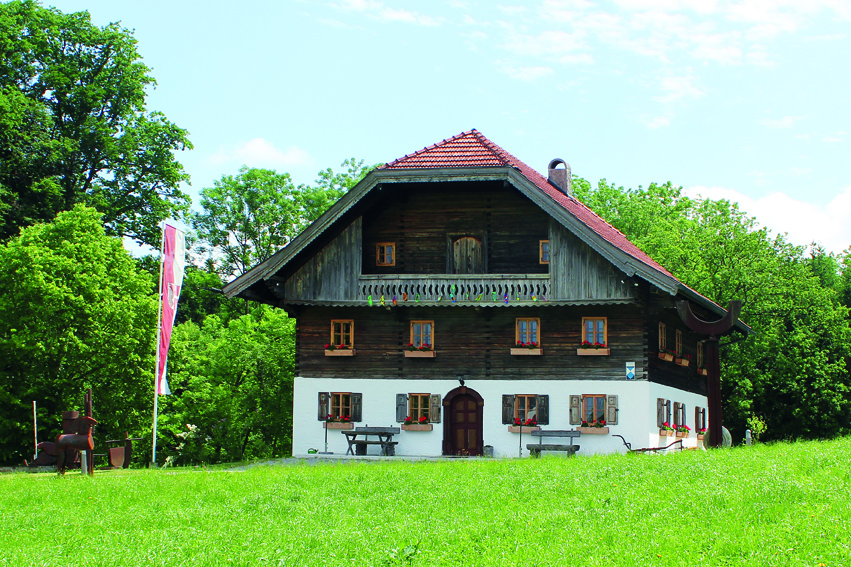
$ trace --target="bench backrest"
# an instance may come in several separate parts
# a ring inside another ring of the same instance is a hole
[[[356,427],[354,432],[363,433],[373,433],[377,434],[381,433],[386,434],[400,434],[402,428],[394,427]]]
[[[532,436],[541,437],[563,437],[576,438],[581,436],[581,432],[574,430],[533,430],[531,433]]]

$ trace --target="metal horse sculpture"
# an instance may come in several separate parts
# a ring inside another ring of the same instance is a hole
[[[677,307],[678,313],[688,328],[697,333],[708,335],[706,355],[706,369],[707,369],[710,446],[719,448],[722,444],[722,418],[720,373],[719,336],[733,327],[738,319],[741,312],[741,301],[730,301],[726,316],[718,321],[712,322],[703,321],[695,316],[688,301],[677,301]]]
[[[66,466],[74,461],[76,451],[88,451],[88,474],[93,476],[92,455],[94,445],[91,428],[99,422],[92,418],[92,411],[91,388],[86,393],[84,400],[85,415],[76,418],[73,422],[74,433],[63,433],[57,437],[55,445],[57,456],[57,471],[61,474],[65,473]]]

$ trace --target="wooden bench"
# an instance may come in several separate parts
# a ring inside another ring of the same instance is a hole
[[[549,451],[566,452],[568,456],[572,456],[580,449],[580,445],[570,444],[546,444],[542,443],[544,437],[556,437],[572,439],[580,437],[581,433],[575,430],[535,430],[530,433],[534,437],[539,437],[538,444],[527,444],[527,448],[533,456],[539,457],[542,451]]]

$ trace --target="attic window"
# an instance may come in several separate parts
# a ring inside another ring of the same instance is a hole
[[[549,264],[550,260],[550,240],[539,240],[539,264]]]
[[[376,243],[376,266],[395,266],[395,243],[391,242]]]

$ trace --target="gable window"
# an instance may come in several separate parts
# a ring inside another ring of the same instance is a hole
[[[540,337],[539,333],[540,325],[540,318],[516,318],[515,341],[519,346],[529,346],[533,345],[540,346]]]
[[[376,266],[395,266],[395,243],[391,242],[376,243]]]
[[[350,349],[354,346],[353,341],[354,337],[353,328],[353,320],[331,320],[331,338],[329,348],[346,348]]]
[[[677,328],[675,338],[675,352],[678,356],[682,355],[683,351],[683,338],[682,331]]]
[[[549,264],[550,260],[550,240],[539,240],[539,264]]]
[[[502,422],[510,426],[509,431],[516,432],[520,432],[510,428],[523,425],[529,426],[549,424],[549,395],[527,394],[518,394],[516,395],[503,395],[502,412]]]
[[[603,317],[594,318],[588,317],[583,317],[582,322],[582,344],[606,346],[607,342],[607,318]]]
[[[411,321],[410,328],[410,346],[416,349],[425,348],[433,348],[434,344],[434,321]]]

